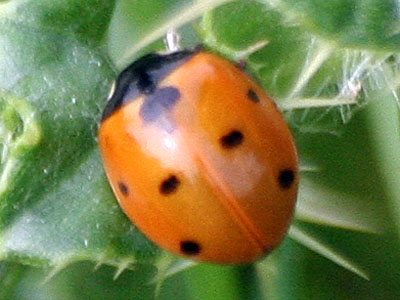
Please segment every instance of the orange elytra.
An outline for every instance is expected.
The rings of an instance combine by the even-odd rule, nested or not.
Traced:
[[[99,132],[99,140],[106,172],[114,192],[123,210],[136,226],[155,243],[171,252],[205,262],[243,264],[258,260],[277,246],[282,240],[289,226],[293,215],[298,189],[299,174],[297,152],[292,136],[283,117],[275,104],[255,82],[238,67],[218,55],[203,51],[179,51],[167,55],[149,54],[135,62],[122,72],[117,80],[114,91],[104,111]]]

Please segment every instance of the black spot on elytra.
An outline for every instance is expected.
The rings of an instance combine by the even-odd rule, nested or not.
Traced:
[[[115,90],[109,101],[107,103],[102,116],[102,121],[112,115],[114,111],[118,110],[122,106],[127,104],[137,99],[142,94],[149,95],[156,91],[158,84],[169,74],[192,57],[197,51],[186,51],[180,51],[165,55],[153,53],[144,56],[133,63],[120,73],[115,83]]]
[[[160,184],[159,189],[160,193],[164,195],[169,195],[175,192],[180,184],[180,180],[174,175],[171,175]]]
[[[243,142],[244,138],[243,134],[239,131],[238,130],[234,130],[232,131],[226,135],[220,138],[220,142],[223,148],[231,149],[234,148],[238,146]]]
[[[124,196],[128,196],[129,194],[129,190],[126,184],[122,182],[119,182],[118,185],[118,187],[120,191]]]
[[[143,104],[140,110],[140,115],[142,119],[146,122],[153,122],[157,120],[172,108],[180,97],[180,93],[178,89],[174,87],[164,87],[157,89],[151,94],[147,95]]]
[[[287,189],[290,188],[293,183],[295,179],[295,174],[293,170],[289,169],[285,169],[280,172],[278,177],[278,181],[280,185],[283,189]]]
[[[180,248],[181,252],[187,255],[196,255],[200,253],[201,249],[200,245],[196,242],[192,241],[182,241],[180,244]]]
[[[258,101],[259,103],[260,99],[258,95],[253,89],[249,89],[247,95],[250,100],[257,103]]]

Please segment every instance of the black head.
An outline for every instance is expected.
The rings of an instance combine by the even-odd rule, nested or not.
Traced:
[[[141,94],[151,95],[156,90],[158,83],[175,69],[192,57],[195,51],[184,50],[165,55],[154,53],[146,55],[134,62],[121,72],[115,83],[115,89],[113,94],[107,103],[102,116],[102,121],[109,117],[113,112],[122,106],[136,99]]]

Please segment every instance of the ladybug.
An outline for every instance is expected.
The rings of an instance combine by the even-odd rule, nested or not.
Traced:
[[[201,261],[215,263],[242,264],[254,262],[268,253],[281,242],[289,226],[294,210],[298,190],[299,172],[296,147],[288,127],[276,105],[254,81],[233,63],[215,54],[200,50],[184,50],[167,54],[148,54],[132,64],[119,75],[113,92],[105,108],[99,130],[99,141],[106,172],[113,190],[123,210],[136,226],[155,243],[171,252]]]

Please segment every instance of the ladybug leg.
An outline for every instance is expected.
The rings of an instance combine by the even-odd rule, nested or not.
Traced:
[[[164,38],[164,43],[169,53],[176,52],[182,50],[180,43],[181,38],[179,34],[174,30],[169,30],[166,34]]]
[[[244,59],[239,60],[235,65],[237,65],[235,66],[242,70],[245,70],[247,66],[247,61]]]

